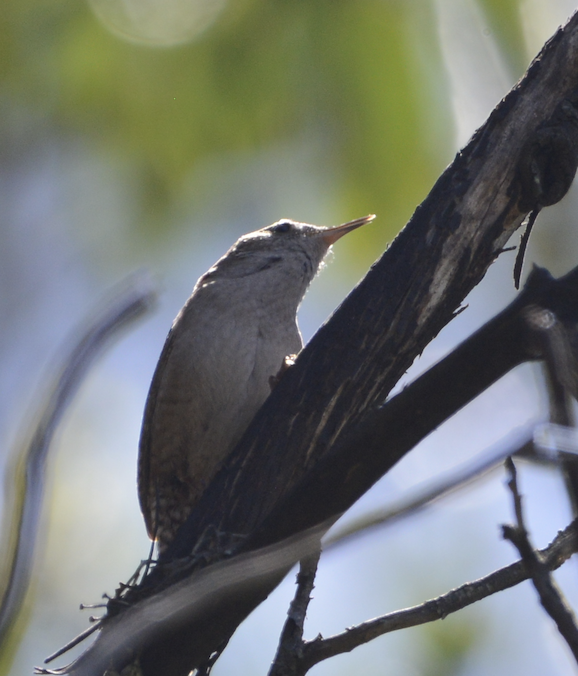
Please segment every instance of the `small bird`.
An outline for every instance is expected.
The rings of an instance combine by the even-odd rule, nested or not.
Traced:
[[[165,550],[271,391],[271,385],[289,355],[299,353],[303,344],[296,317],[301,300],[332,244],[345,234],[373,220],[376,216],[371,215],[331,228],[321,227],[283,219],[269,226],[242,236],[197,282],[191,295],[173,322],[153,377],[145,408],[139,448],[138,484],[139,498],[149,536],[157,542],[160,554]]]

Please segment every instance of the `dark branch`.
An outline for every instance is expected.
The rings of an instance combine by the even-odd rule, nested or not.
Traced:
[[[327,454],[246,542],[243,547],[265,546],[279,536],[286,537],[312,526],[316,520],[335,520],[402,457],[434,429],[510,370],[524,361],[542,358],[543,332],[563,331],[563,326],[578,321],[578,269],[556,281],[544,270],[535,268],[523,291],[510,306],[456,348],[452,353],[421,376],[385,404],[371,412]]]
[[[297,578],[297,588],[295,597],[291,603],[287,618],[282,632],[276,657],[269,672],[269,676],[300,676],[298,665],[304,648],[303,634],[306,612],[310,601],[321,550],[319,550],[301,561],[300,568]]]
[[[273,512],[311,471],[326,456],[372,411],[384,402],[389,392],[425,347],[452,318],[463,299],[480,280],[529,211],[535,207],[534,187],[525,184],[535,179],[522,167],[533,166],[533,139],[542,127],[559,127],[559,107],[578,99],[578,16],[574,17],[546,46],[521,82],[509,93],[441,177],[400,235],[328,322],[317,333],[269,397],[220,474],[208,488],[166,558],[187,555],[209,524],[227,532],[250,534]],[[538,145],[541,153],[549,146]]]
[[[516,468],[510,459],[505,463],[510,477],[508,485],[512,493],[517,525],[513,526],[506,525],[502,526],[504,538],[512,542],[518,551],[537,591],[542,605],[546,611],[555,622],[560,633],[566,641],[572,652],[576,661],[578,662],[578,630],[572,610],[552,578],[548,567],[539,553],[535,551],[530,542],[524,522],[521,496],[518,489]]]
[[[327,638],[318,638],[305,644],[299,674],[304,674],[315,665],[328,658],[347,652],[384,634],[438,620],[492,595],[510,588],[529,578],[529,574],[523,561],[519,561],[482,578],[463,585],[441,596],[414,607],[391,613],[348,629],[343,633]],[[549,570],[556,570],[578,550],[578,521],[574,520],[566,529],[559,533],[553,542],[546,548],[540,551],[540,556]]]

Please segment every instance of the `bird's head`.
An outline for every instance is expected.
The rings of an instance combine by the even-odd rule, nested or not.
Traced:
[[[369,215],[335,227],[316,226],[287,219],[282,219],[269,226],[242,236],[220,261],[216,265],[214,269],[229,277],[242,277],[274,269],[302,275],[306,286],[313,279],[330,247],[345,234],[373,220],[375,216]]]

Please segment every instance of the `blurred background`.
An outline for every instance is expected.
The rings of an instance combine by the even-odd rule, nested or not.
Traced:
[[[91,372],[67,414],[49,465],[49,483],[33,583],[10,650],[0,658],[0,673],[22,676],[88,625],[89,611],[78,611],[79,602],[94,603],[130,576],[149,548],[136,496],[136,459],[141,416],[150,380],[170,323],[200,275],[242,234],[284,217],[330,226],[372,212],[377,221],[337,244],[331,262],[313,284],[300,312],[301,329],[307,341],[395,236],[454,155],[523,72],[549,36],[576,8],[576,0],[379,0],[294,2],[275,0],[4,0],[0,20],[0,427],[3,482],[12,451],[27,430],[39,395],[61,348],[112,285],[137,269],[148,268],[162,290],[157,311],[124,335]],[[500,540],[499,524],[513,520],[502,471],[404,521],[323,557],[306,628],[308,637],[327,635],[374,616],[423,601],[517,559],[511,545]],[[313,669],[314,674],[482,675],[563,675],[576,673],[571,658],[527,583],[437,623],[391,635]],[[407,457],[352,510],[352,515],[392,501],[480,453],[517,426],[546,417],[539,370],[527,365],[513,372],[436,432]],[[214,675],[266,673],[294,586],[294,573],[240,628],[214,670]],[[469,307],[433,343],[406,376],[410,380],[513,299],[512,269],[515,253],[502,256],[467,300]],[[578,263],[576,224],[577,193],[573,188],[562,203],[541,213],[529,247],[526,270],[534,260],[559,275]],[[520,477],[534,543],[544,547],[571,518],[560,478],[554,470],[524,466]],[[573,560],[557,576],[572,603],[578,606],[578,568]]]

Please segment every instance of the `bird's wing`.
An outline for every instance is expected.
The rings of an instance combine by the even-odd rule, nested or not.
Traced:
[[[152,489],[151,484],[151,457],[152,431],[158,396],[163,377],[175,343],[175,333],[173,325],[167,337],[154,373],[144,409],[143,420],[139,444],[138,469],[138,492],[140,504],[149,536],[154,538],[154,521],[153,506],[151,502]]]

